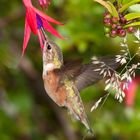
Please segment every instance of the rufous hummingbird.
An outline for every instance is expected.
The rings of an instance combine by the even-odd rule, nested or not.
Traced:
[[[44,46],[42,53],[43,57],[43,76],[44,86],[46,91],[49,96],[58,106],[67,108],[72,116],[77,119],[81,121],[90,132],[92,132],[92,130],[88,122],[87,116],[79,93],[82,89],[98,81],[103,78],[102,77],[98,71],[93,71],[99,67],[99,65],[93,64],[91,63],[83,65],[81,64],[76,64],[72,62],[65,65],[63,61],[63,55],[61,50],[59,46],[58,46],[51,40],[47,37],[43,30],[42,30],[45,37]],[[117,66],[115,61],[116,60],[111,58],[106,61],[107,65],[108,65],[114,69]]]

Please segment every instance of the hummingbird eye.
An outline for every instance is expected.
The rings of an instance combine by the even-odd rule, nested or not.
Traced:
[[[50,44],[48,44],[47,49],[50,50],[51,50],[51,48]]]

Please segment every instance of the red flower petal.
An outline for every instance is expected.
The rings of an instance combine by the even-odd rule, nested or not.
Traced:
[[[55,36],[59,38],[64,39],[64,37],[59,34],[47,21],[43,19],[43,25],[46,30]]]
[[[60,25],[65,25],[60,22],[56,20],[45,14],[39,10],[34,7],[33,6],[34,11],[42,18],[48,21],[48,22],[52,22],[52,23]]]
[[[27,20],[29,25],[31,29],[34,34],[37,34],[37,28],[36,15],[35,11],[32,9],[34,8],[28,7],[26,11]]]
[[[44,28],[49,32],[55,36],[60,38],[63,39],[65,39],[48,23],[51,22],[55,24],[62,25],[63,25],[63,24],[52,18],[42,12],[34,7],[31,2],[31,0],[23,0],[23,2],[26,8],[26,17],[25,21],[24,38],[22,51],[22,55],[24,55],[24,53],[27,47],[27,43],[28,44],[31,32],[32,31],[35,35],[37,34],[38,36],[41,48],[43,48],[44,36],[43,37],[41,30],[40,32],[40,28]],[[45,4],[46,0],[44,0],[40,1],[42,0],[39,1],[43,3],[41,4]],[[50,0],[48,0],[49,3]],[[37,17],[38,15],[39,17],[39,18]],[[43,21],[43,25],[42,23]]]
[[[25,6],[25,7],[29,7],[33,5],[32,4],[31,0],[22,0]]]
[[[27,18],[25,18],[25,23],[24,36],[23,46],[22,51],[22,55],[23,57],[26,47],[27,49],[27,44],[28,44],[31,32],[31,30],[27,20]]]

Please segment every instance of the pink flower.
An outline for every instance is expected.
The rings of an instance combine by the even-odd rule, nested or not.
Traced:
[[[23,0],[23,2],[26,8],[25,26],[24,33],[24,39],[23,44],[22,55],[23,55],[27,47],[27,45],[29,41],[31,32],[32,32],[36,35],[38,35],[39,40],[41,48],[43,48],[43,38],[44,40],[43,36],[42,31],[41,29],[45,29],[52,34],[57,37],[63,39],[63,37],[51,26],[49,22],[60,25],[64,25],[63,24],[50,17],[34,7],[31,2],[31,0]]]
[[[136,77],[138,78],[133,79],[131,83],[128,85],[128,89],[124,91],[126,95],[125,102],[126,106],[132,107],[134,105],[135,101],[136,92],[137,88],[140,83],[140,77]]]
[[[49,4],[50,6],[51,0],[38,0],[41,7],[44,8],[48,8]]]

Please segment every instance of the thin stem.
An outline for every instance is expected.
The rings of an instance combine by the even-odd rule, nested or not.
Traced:
[[[111,90],[110,92],[102,97],[102,99],[105,98],[100,107],[100,110],[102,108],[110,94],[111,94]]]
[[[136,52],[133,56],[132,58],[131,56],[131,58],[127,63],[120,73],[119,75],[121,76],[121,75],[126,68],[127,70],[127,67],[137,54]]]
[[[131,54],[126,41],[127,41],[127,37],[128,36],[124,37],[123,42],[124,43],[128,53],[129,57],[130,60],[131,58]]]
[[[127,48],[127,50],[129,57],[130,60],[132,58],[131,55],[131,54],[129,50],[128,45],[126,46]]]

